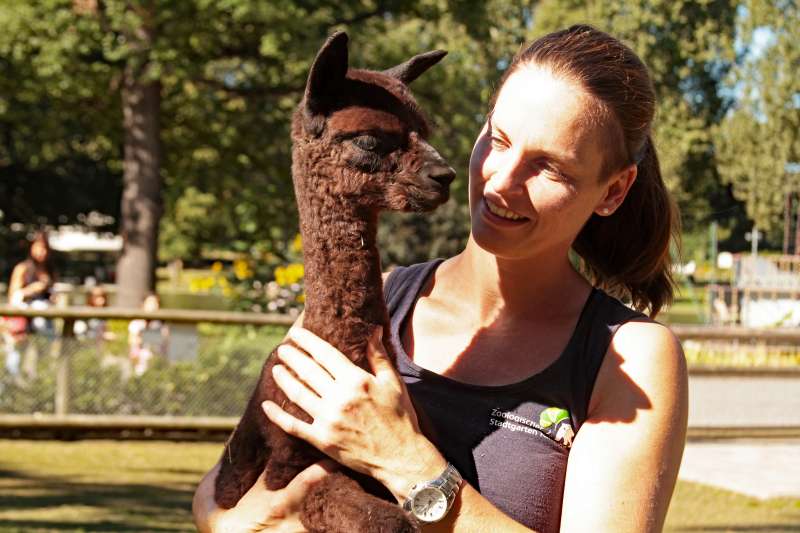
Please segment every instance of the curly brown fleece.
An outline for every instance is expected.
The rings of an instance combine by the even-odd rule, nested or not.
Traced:
[[[368,335],[377,325],[388,329],[388,318],[382,292],[381,269],[376,240],[377,219],[380,209],[428,211],[446,201],[454,172],[425,140],[430,128],[406,86],[445,55],[441,50],[421,54],[383,73],[348,68],[347,34],[337,32],[321,48],[310,71],[304,97],[294,114],[292,126],[293,154],[292,174],[299,211],[305,265],[306,301],[303,326],[331,343],[362,368],[367,368],[365,357]],[[220,507],[232,508],[265,469],[268,489],[283,489],[296,474],[324,456],[305,442],[290,436],[268,421],[260,406],[268,398],[296,417],[310,422],[310,417],[287,399],[273,381],[271,371],[276,357],[268,357],[255,390],[238,425],[225,447],[215,487],[215,498]],[[416,521],[388,500],[392,496],[376,481],[346,469],[328,476],[305,497],[301,519],[305,527],[311,532],[418,532]]]

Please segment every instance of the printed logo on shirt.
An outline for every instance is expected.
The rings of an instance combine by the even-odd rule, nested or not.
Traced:
[[[539,415],[539,420],[535,421],[511,411],[505,411],[499,408],[494,408],[491,413],[490,425],[514,432],[520,432],[530,434],[543,433],[570,449],[574,435],[574,431],[572,427],[568,410],[557,407],[550,407],[542,410]]]

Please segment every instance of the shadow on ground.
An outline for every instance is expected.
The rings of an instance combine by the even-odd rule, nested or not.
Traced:
[[[162,486],[140,483],[106,483],[71,481],[63,478],[50,478],[6,469],[0,472],[0,531],[6,532],[13,531],[151,531],[156,532],[193,531],[191,519],[191,501],[195,485],[180,482]]]

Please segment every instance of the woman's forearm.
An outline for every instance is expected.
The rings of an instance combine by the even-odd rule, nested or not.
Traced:
[[[437,523],[428,525],[422,529],[425,533],[474,532],[483,533],[487,531],[520,532],[528,532],[533,531],[513,520],[497,508],[465,481],[454,502],[453,507],[443,520]],[[397,458],[405,457],[401,465],[394,465],[394,470],[391,474],[380,473],[376,476],[392,491],[400,505],[405,501],[412,487],[416,483],[433,479],[442,473],[447,465],[447,461],[428,439],[420,434],[416,440],[404,446],[402,455],[398,449]],[[420,460],[421,456],[428,459],[424,461]]]

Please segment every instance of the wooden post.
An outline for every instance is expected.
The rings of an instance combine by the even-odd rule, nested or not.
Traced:
[[[70,349],[72,348],[70,340],[74,337],[74,319],[70,318],[64,318],[61,335],[53,342],[58,344],[53,348],[57,350],[56,383],[55,386],[55,415],[62,416],[68,414],[69,408],[71,361]]]
[[[794,255],[800,255],[800,194],[797,195],[796,208],[796,217],[795,232]]]

